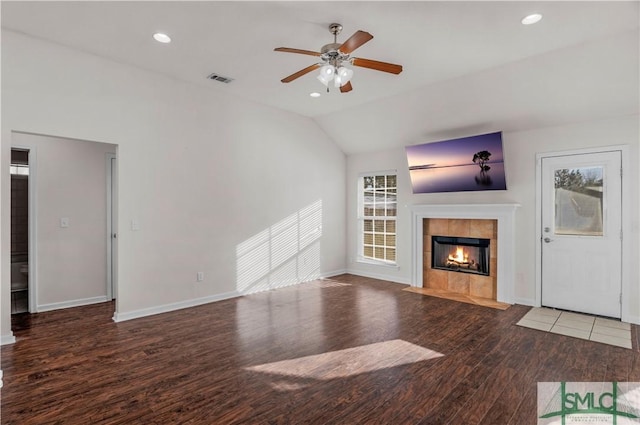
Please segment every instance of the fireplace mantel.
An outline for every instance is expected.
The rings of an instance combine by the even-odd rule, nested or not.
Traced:
[[[412,263],[413,267],[411,285],[415,287],[422,287],[423,277],[423,219],[435,218],[466,219],[488,219],[497,220],[498,226],[498,233],[497,237],[498,245],[497,282],[497,301],[512,304],[514,299],[515,271],[514,265],[515,257],[515,213],[520,204],[452,204],[414,205],[410,207],[412,214]]]

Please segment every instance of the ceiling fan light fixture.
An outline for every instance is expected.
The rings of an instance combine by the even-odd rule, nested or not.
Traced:
[[[326,76],[329,78],[335,74],[335,68],[331,65],[323,65],[320,70],[321,74]]]
[[[325,77],[323,74],[321,74],[317,76],[317,78],[320,82],[326,86],[328,86],[328,84],[330,81],[330,79]]]
[[[331,65],[325,65],[320,68],[320,72],[318,76],[317,75],[318,80],[326,86],[328,86],[328,83],[334,78],[335,74],[335,68]]]
[[[337,76],[339,76],[341,80],[342,83],[344,84],[350,81],[352,77],[354,72],[352,69],[342,66],[338,68],[337,72]]]
[[[318,51],[284,47],[276,47],[275,51],[309,55],[319,57],[320,61],[282,79],[281,83],[288,83],[311,72],[320,69],[316,77],[329,91],[329,83],[333,80],[334,86],[340,89],[341,94],[351,92],[353,88],[350,82],[354,72],[351,68],[344,67],[343,63],[351,66],[362,67],[397,75],[402,72],[402,66],[390,63],[367,59],[354,57],[350,55],[362,45],[373,39],[373,35],[365,31],[359,30],[342,43],[337,43],[337,35],[342,29],[342,25],[335,23],[329,26],[329,30],[334,37],[333,43],[326,44]]]
[[[353,70],[345,67],[341,65],[336,71],[334,78],[334,88],[338,88],[349,82],[353,75]]]

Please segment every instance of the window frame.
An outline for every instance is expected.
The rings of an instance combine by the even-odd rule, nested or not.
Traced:
[[[394,267],[398,265],[397,238],[398,190],[398,175],[397,170],[368,172],[359,174],[357,182],[357,219],[358,223],[357,262]],[[365,178],[370,177],[376,178],[381,176],[385,177],[384,195],[388,194],[389,189],[395,190],[396,197],[395,202],[388,202],[385,197],[384,207],[385,211],[385,215],[376,215],[375,201],[374,204],[374,215],[365,215],[365,193],[364,182]],[[373,231],[373,239],[371,245],[365,243],[365,220],[384,221],[384,230],[380,232]],[[375,248],[380,248],[385,250],[385,257],[387,249],[394,249],[394,260],[390,260],[383,258],[375,258]],[[396,183],[396,187],[388,187],[385,179],[389,176],[395,177]],[[376,243],[375,237],[376,233],[381,234],[386,238],[382,245]],[[395,203],[395,215],[391,216],[387,215],[388,205]],[[365,256],[365,246],[371,246],[374,250],[374,256]],[[393,236],[394,240],[394,245],[387,245],[386,236]],[[387,224],[390,220],[394,223],[393,232],[388,232]],[[375,193],[375,186],[372,191]]]

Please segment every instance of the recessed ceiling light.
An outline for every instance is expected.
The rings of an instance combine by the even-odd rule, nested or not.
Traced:
[[[534,13],[524,17],[520,22],[524,25],[529,25],[534,24],[538,22],[542,19],[542,15],[538,13]]]
[[[171,38],[166,34],[162,33],[155,33],[153,36],[153,38],[157,41],[161,43],[169,43],[171,42]]]
[[[310,93],[310,96],[314,98],[320,97],[321,95],[321,94],[317,92],[314,92]]]

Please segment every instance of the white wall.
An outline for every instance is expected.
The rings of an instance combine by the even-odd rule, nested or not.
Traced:
[[[12,130],[114,144],[118,146],[119,218],[118,292],[117,311],[120,318],[128,318],[238,293],[238,249],[244,242],[255,241],[258,235],[273,235],[272,226],[294,215],[302,223],[306,207],[321,205],[321,228],[297,227],[298,239],[315,230],[313,244],[304,245],[277,264],[273,261],[250,277],[273,286],[290,283],[293,275],[306,277],[336,273],[345,269],[345,156],[315,123],[305,118],[113,62],[11,32],[2,31],[2,172],[7,174]],[[8,257],[8,183],[2,180],[2,335],[10,334]],[[278,244],[262,241],[268,255]],[[204,271],[204,282],[196,282],[197,271]],[[130,230],[132,219],[139,223],[139,231]]]
[[[621,116],[639,112],[640,88],[640,32],[635,30],[549,52],[468,75],[461,76],[429,85],[379,101],[315,118],[325,130],[344,149],[347,155],[387,149],[393,144],[399,147],[433,141],[501,131],[518,131]]]
[[[25,147],[32,151],[30,168],[32,172],[31,182],[36,184],[35,197],[36,247],[36,257],[29,260],[34,263],[37,283],[36,312],[76,303],[106,301],[106,244],[107,240],[106,227],[107,214],[106,197],[106,153],[116,153],[115,145],[88,142],[20,133],[13,133],[11,142],[14,146]],[[60,221],[62,217],[69,218],[69,227],[61,228]]]
[[[348,240],[347,244],[348,270],[353,273],[383,278],[402,283],[411,283],[411,215],[407,205],[431,204],[497,203],[517,203],[521,205],[516,214],[517,233],[515,298],[520,303],[532,305],[535,299],[536,199],[536,154],[615,145],[628,145],[631,165],[626,171],[631,182],[629,208],[625,213],[631,217],[631,223],[626,235],[630,239],[631,253],[637,253],[640,245],[639,216],[639,199],[640,175],[635,165],[640,161],[640,118],[637,114],[623,117],[515,132],[503,132],[503,139],[507,186],[507,191],[466,192],[430,194],[412,194],[404,148],[400,148],[372,153],[350,155],[347,160],[347,224]],[[398,169],[398,268],[374,266],[355,261],[357,250],[357,207],[356,184],[359,173],[364,171]],[[631,289],[627,301],[629,305],[629,319],[640,323],[640,269],[637,261],[626,264]]]

